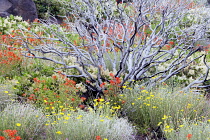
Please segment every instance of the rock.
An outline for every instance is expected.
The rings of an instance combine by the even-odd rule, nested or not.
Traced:
[[[0,12],[0,17],[6,17],[10,15],[8,12]]]
[[[36,19],[37,18],[38,18],[35,2],[34,4],[33,0],[0,0],[0,16],[4,17],[7,16],[11,14],[15,16],[20,16],[24,19],[22,20],[28,20],[32,21]]]
[[[4,12],[12,6],[12,2],[11,4],[8,0],[1,0],[0,3],[0,12]]]

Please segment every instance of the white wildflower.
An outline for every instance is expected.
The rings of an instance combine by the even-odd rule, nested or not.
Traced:
[[[22,19],[22,17],[20,16],[15,16],[14,19],[18,21],[21,21]]]

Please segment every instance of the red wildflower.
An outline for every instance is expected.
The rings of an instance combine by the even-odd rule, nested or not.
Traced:
[[[114,77],[114,74],[112,73],[109,74],[111,75],[109,76]]]
[[[0,140],[6,140],[6,138],[2,136],[0,136]]]
[[[35,88],[34,90],[35,92],[40,90],[38,89],[40,88]]]
[[[111,80],[109,81],[111,85],[114,85],[115,83],[115,81]]]
[[[124,100],[121,101],[123,105],[125,103],[127,102]]]
[[[31,97],[35,97],[35,94],[30,94]]]
[[[121,81],[119,77],[114,78],[116,79],[116,83],[119,84],[121,83]]]
[[[108,92],[108,90],[104,90],[104,93],[107,94]]]
[[[3,131],[5,133],[10,137],[14,137],[16,135],[17,131],[18,130],[12,130],[8,129]]]
[[[104,87],[105,83],[104,82],[100,84],[100,87]]]
[[[38,78],[35,78],[33,79],[35,83],[36,82],[38,81]]]
[[[81,109],[84,109],[86,106],[82,104],[81,103],[78,107]]]
[[[54,79],[54,80],[58,78],[54,75],[54,76],[51,77]]]
[[[174,44],[174,42],[173,41],[169,41],[169,44],[173,46]]]
[[[75,101],[74,97],[73,99],[72,97],[71,101]]]
[[[101,140],[103,139],[99,136],[96,136],[96,140]]]
[[[33,100],[33,97],[28,97],[29,100]]]
[[[16,136],[14,140],[21,140],[22,138],[20,136]]]
[[[186,136],[188,140],[190,140],[192,138],[192,134],[189,134]]]
[[[83,102],[87,99],[85,97],[82,97],[80,98]]]
[[[61,74],[61,71],[57,71],[57,73]]]
[[[167,45],[164,46],[167,48],[165,49],[170,50],[171,46],[167,44]]]
[[[92,83],[88,80],[86,80],[86,83]]]
[[[33,22],[35,22],[39,23],[40,22],[39,19],[36,18]]]

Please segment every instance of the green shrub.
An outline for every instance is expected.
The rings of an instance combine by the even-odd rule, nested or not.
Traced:
[[[184,139],[191,140],[205,140],[210,139],[210,126],[209,122],[210,120],[200,121],[194,121],[196,120],[191,121],[186,119],[183,119],[178,127],[179,128],[175,128],[173,125],[167,124],[166,123],[163,129],[163,130],[167,139],[174,140],[186,140]]]
[[[40,109],[36,109],[36,108],[29,104],[25,104],[15,103],[9,105],[1,112],[0,113],[0,130],[5,130],[9,129],[18,131],[18,135],[21,136],[22,139],[39,139],[43,136],[44,128],[46,121],[45,115],[44,115]],[[2,132],[0,131],[0,132],[1,134]]]
[[[133,89],[125,89],[124,93],[125,93],[123,98],[126,102],[123,107],[123,109],[124,113],[128,116],[129,120],[133,122],[138,126],[140,127],[141,131],[145,132],[149,129],[151,130],[155,130],[164,122],[169,118],[171,118],[173,126],[178,126],[177,122],[184,118],[191,120],[192,120],[201,116],[208,116],[208,110],[205,108],[209,107],[207,106],[205,98],[201,95],[195,94],[191,92],[185,93],[187,92],[179,91],[173,91],[171,87],[166,85],[164,86],[166,87],[158,87],[155,89],[146,90],[144,89],[138,89],[140,88],[136,87]]]
[[[22,17],[10,15],[10,17],[5,17],[7,18],[0,17],[0,34],[8,34],[13,32],[15,30],[20,28],[18,27],[23,28],[27,28],[29,25],[29,23],[25,21],[22,20]]]
[[[55,15],[53,16],[63,15],[61,16],[65,15],[64,9],[63,11],[62,8],[64,6],[61,1],[53,0],[34,0],[34,2],[35,2],[38,13],[38,17],[43,19],[47,19],[46,18],[50,16],[48,15]]]
[[[134,127],[130,124],[129,124],[127,120],[123,118],[117,118],[116,116],[110,117],[105,115],[98,112],[93,111],[85,112],[80,110],[77,112],[69,111],[52,116],[53,119],[49,122],[49,126],[53,129],[48,129],[48,131],[47,135],[49,139],[64,139],[85,140],[96,140],[94,139],[101,140],[99,139],[107,140],[105,139],[112,140],[130,140],[134,139],[135,131]]]
[[[6,49],[1,48],[0,53],[0,73],[1,77],[10,77],[10,78],[15,76],[20,75],[20,69],[22,65],[22,61],[23,57],[21,55],[19,51],[10,50],[10,48]]]

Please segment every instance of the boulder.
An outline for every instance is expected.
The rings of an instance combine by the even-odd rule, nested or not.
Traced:
[[[7,12],[0,12],[0,17],[7,17],[11,15]]]
[[[35,2],[34,4],[33,0],[0,0],[0,16],[4,17],[12,14],[12,15],[16,16],[20,16],[24,19],[22,20],[28,20],[32,21],[36,19],[37,18],[38,18]]]

